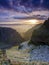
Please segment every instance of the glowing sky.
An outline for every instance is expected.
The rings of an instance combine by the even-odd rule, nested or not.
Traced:
[[[3,0],[0,0],[0,22],[24,22],[24,20],[32,20],[32,19],[46,20],[49,17],[49,0],[5,0],[3,1]],[[22,20],[20,21],[20,20]],[[23,21],[22,21],[23,20]]]

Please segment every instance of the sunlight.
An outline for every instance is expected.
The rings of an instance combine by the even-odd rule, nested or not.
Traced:
[[[32,24],[38,24],[38,20],[34,19],[35,20],[29,20],[29,23]]]

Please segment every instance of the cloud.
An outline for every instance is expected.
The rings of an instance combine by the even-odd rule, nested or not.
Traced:
[[[8,9],[12,9],[16,11],[23,12],[25,13],[32,12],[32,11],[37,9],[38,11],[40,9],[45,10],[43,9],[49,10],[49,0],[3,0],[5,1],[1,0],[0,1],[0,8]]]
[[[48,10],[44,11],[43,10],[39,11],[32,11],[32,12],[27,14],[25,13],[13,11],[9,10],[10,11],[6,10],[0,10],[0,22],[4,22],[2,21],[6,22],[8,21],[12,22],[10,21],[17,22],[19,20],[26,20],[33,19],[46,20],[49,16],[49,11]]]
[[[16,19],[35,19],[46,20],[49,16],[49,11],[45,10],[47,11],[42,11],[44,10],[40,11],[34,11],[30,13],[28,13],[25,17],[24,15],[20,15],[16,16],[17,15],[11,16],[11,18]]]
[[[44,20],[48,18],[49,16],[49,0],[3,0],[5,1],[1,0],[0,1],[0,22],[6,21],[4,22],[11,21],[9,22],[13,21],[17,22],[15,21],[22,19],[20,20],[33,19],[37,19]]]

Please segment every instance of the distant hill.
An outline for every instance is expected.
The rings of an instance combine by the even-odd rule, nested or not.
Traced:
[[[26,41],[31,39],[32,33],[34,30],[35,29],[36,29],[42,25],[42,23],[40,24],[38,24],[30,29],[26,32],[24,34],[24,38]]]
[[[32,31],[32,36],[30,41],[29,44],[40,45],[49,45],[49,19],[45,21],[41,26],[36,29],[34,29],[33,33]]]
[[[18,45],[22,42],[24,41],[24,40],[17,31],[11,28],[4,27],[0,27],[0,45],[2,43],[6,45],[6,44],[11,45]]]

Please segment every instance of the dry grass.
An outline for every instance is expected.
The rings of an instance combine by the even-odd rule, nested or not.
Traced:
[[[12,64],[15,65],[49,65],[49,62],[39,62],[41,61],[37,62],[39,61],[27,62],[28,63],[22,62],[13,62],[12,60]]]

